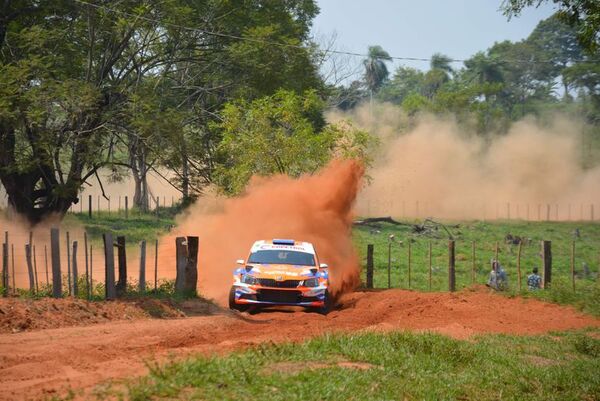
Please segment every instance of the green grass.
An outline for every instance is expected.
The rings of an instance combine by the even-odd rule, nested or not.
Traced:
[[[418,334],[399,332],[385,334],[367,333],[344,335],[329,335],[298,344],[264,345],[225,356],[197,357],[181,362],[152,366],[149,376],[131,381],[123,387],[98,390],[100,400],[109,396],[133,400],[163,399],[202,400],[366,400],[597,400],[600,396],[600,331],[584,332],[557,333],[536,337],[494,335],[480,336],[471,341],[460,341],[432,333]],[[348,362],[361,364],[348,366]]]
[[[496,241],[499,245],[499,260],[508,272],[511,289],[506,293],[511,296],[518,292],[516,263],[518,246],[505,243],[504,239],[507,234],[517,235],[528,240],[522,249],[521,264],[522,289],[521,294],[557,303],[573,305],[583,311],[600,316],[600,289],[597,278],[600,255],[600,224],[585,222],[527,222],[509,221],[483,222],[479,221],[451,223],[448,227],[456,241],[456,272],[457,290],[472,284],[472,241],[476,244],[475,261],[475,283],[482,284],[486,282],[490,268],[490,259],[494,257]],[[411,243],[411,276],[410,289],[429,291],[428,249],[430,241],[432,246],[432,280],[431,291],[448,291],[447,267],[448,263],[448,234],[441,228],[427,235],[417,235],[410,225],[402,226],[381,223],[375,227],[369,226],[356,226],[353,231],[353,240],[361,259],[362,267],[366,265],[366,244],[374,244],[374,283],[376,288],[386,288],[388,284],[387,266],[389,235],[394,234],[391,257],[391,288],[409,288],[408,275],[408,244]],[[166,232],[174,225],[175,208],[160,209],[158,220],[155,214],[145,214],[132,210],[126,220],[123,214],[100,212],[89,219],[86,214],[68,214],[66,224],[83,224],[92,240],[100,246],[102,233],[109,232],[127,237],[128,254],[136,255],[138,242],[144,239],[150,242]],[[551,289],[532,293],[526,292],[526,277],[534,266],[541,267],[540,244],[541,239],[551,240],[553,255],[553,281]],[[576,292],[572,290],[570,275],[570,252],[573,239],[575,243]],[[574,230],[579,228],[580,238],[575,239],[573,235]],[[589,276],[584,275],[583,262],[588,266]],[[363,282],[367,280],[363,269]]]
[[[582,310],[600,316],[600,290],[597,277],[600,259],[600,224],[585,222],[536,222],[510,221],[488,222],[458,222],[459,228],[448,227],[456,241],[456,278],[457,290],[472,285],[472,242],[476,245],[474,279],[476,284],[485,284],[491,267],[490,261],[495,255],[496,241],[499,245],[499,260],[509,274],[510,291],[506,294],[513,295],[518,292],[517,279],[517,245],[508,244],[503,240],[508,233],[528,239],[522,248],[521,263],[522,294],[558,303],[571,304]],[[376,227],[360,226],[354,228],[353,239],[361,258],[361,263],[365,267],[367,244],[374,244],[374,287],[385,289],[388,285],[388,258],[389,236],[394,235],[391,251],[391,288],[409,288],[408,271],[408,243],[411,248],[411,289],[429,290],[429,273],[428,254],[430,241],[432,248],[432,291],[448,291],[448,235],[442,228],[428,235],[417,235],[410,226],[398,226],[385,223]],[[552,240],[553,272],[551,289],[532,293],[526,292],[526,278],[533,267],[541,268],[540,243],[541,239]],[[571,242],[575,241],[576,292],[572,290],[570,270]],[[573,233],[578,227],[581,238],[575,239]],[[589,276],[584,274],[583,262],[588,266]],[[364,268],[361,277],[366,281]]]
[[[82,224],[84,225],[89,237],[93,242],[102,243],[102,234],[107,233],[112,233],[113,237],[120,236],[126,236],[128,243],[131,244],[137,243],[143,240],[151,241],[166,233],[174,224],[174,219],[175,209],[171,208],[160,208],[158,217],[154,214],[143,213],[136,210],[131,210],[126,220],[123,210],[121,213],[95,212],[91,219],[85,214],[67,214],[64,223],[66,227]]]

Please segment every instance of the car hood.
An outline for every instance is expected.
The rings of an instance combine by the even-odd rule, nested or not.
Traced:
[[[253,268],[250,273],[253,275],[263,277],[271,277],[275,278],[282,277],[285,279],[291,279],[304,276],[313,275],[311,270],[316,268],[313,266],[300,266],[296,265],[274,264],[251,264]]]

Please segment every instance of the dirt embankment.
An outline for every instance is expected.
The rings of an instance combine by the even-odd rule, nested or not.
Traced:
[[[48,298],[38,299],[0,298],[0,334],[78,326],[124,320],[128,321],[140,319],[155,318],[173,318],[184,317],[194,310],[185,307],[190,303],[177,304],[169,300],[162,300],[150,298],[143,298],[120,301],[104,302],[89,302],[78,299],[52,299]],[[217,310],[217,307],[207,302],[199,301],[195,303],[195,308],[202,306],[208,315],[209,310]]]
[[[219,311],[192,303],[187,305],[188,316],[195,314],[199,316],[176,319],[147,319],[141,318],[75,327],[68,327],[0,335],[0,399],[31,399],[55,395],[63,395],[69,387],[84,398],[96,385],[106,380],[123,378],[147,373],[146,362],[199,353],[205,354],[226,352],[264,342],[298,341],[326,333],[338,332],[406,330],[431,330],[458,338],[467,338],[475,334],[486,333],[534,334],[557,330],[575,329],[591,326],[600,327],[600,319],[581,314],[571,308],[516,298],[509,298],[493,294],[484,289],[454,293],[423,293],[399,290],[375,292],[356,292],[342,297],[340,307],[326,316],[283,308],[252,315]]]

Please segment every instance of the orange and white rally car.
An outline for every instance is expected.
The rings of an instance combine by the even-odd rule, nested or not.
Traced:
[[[234,270],[233,281],[229,296],[229,308],[242,311],[253,305],[265,306],[274,305],[286,305],[301,306],[315,309],[322,313],[327,313],[332,305],[328,289],[329,285],[328,265],[319,263],[317,253],[311,243],[296,241],[289,239],[258,240],[252,246],[247,261],[241,259],[236,262],[241,266]]]

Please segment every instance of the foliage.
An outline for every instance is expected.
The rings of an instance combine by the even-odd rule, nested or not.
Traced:
[[[272,96],[264,97],[250,102],[244,101],[228,104],[223,111],[223,121],[217,126],[223,131],[223,139],[219,148],[224,159],[215,172],[217,182],[226,193],[240,193],[253,175],[265,176],[273,174],[286,174],[293,177],[297,177],[305,173],[313,173],[323,166],[333,157],[358,157],[364,160],[368,160],[368,150],[371,140],[366,133],[355,130],[351,125],[339,126],[325,125],[322,115],[323,103],[314,91],[306,92],[301,96],[289,91],[280,90]]]
[[[184,0],[103,2],[92,0],[89,5],[70,1],[41,2],[30,0],[2,2],[0,24],[0,179],[9,196],[9,203],[34,223],[53,213],[64,214],[78,198],[81,187],[91,179],[101,181],[96,171],[104,166],[113,169],[116,179],[129,169],[136,183],[135,205],[145,210],[148,206],[147,172],[158,167],[169,168],[186,201],[211,181],[219,135],[211,129],[224,104],[233,98],[251,99],[272,94],[280,88],[301,92],[308,89],[323,89],[314,58],[316,50],[309,41],[310,26],[319,9],[313,0],[235,2],[221,1],[189,2]]]
[[[378,91],[381,86],[387,78],[389,74],[386,64],[387,61],[391,61],[391,58],[387,52],[380,46],[370,46],[368,49],[368,58],[362,61],[365,67],[364,80],[367,87],[372,94]]]
[[[577,37],[582,46],[592,53],[597,52],[600,45],[600,3],[593,0],[552,0],[559,8],[557,15],[560,19],[577,29]],[[524,8],[532,6],[537,6],[549,0],[503,0],[502,7],[503,13],[510,18],[514,16],[518,16]]]
[[[188,360],[150,366],[149,376],[130,381],[124,391],[113,386],[100,395],[132,400],[159,399],[260,399],[349,400],[416,399],[541,400],[596,399],[600,393],[600,381],[596,373],[599,369],[597,329],[589,332],[562,333],[540,336],[485,335],[464,342],[434,333],[413,334],[405,332],[328,335],[301,343],[263,345],[225,356],[193,357]]]

